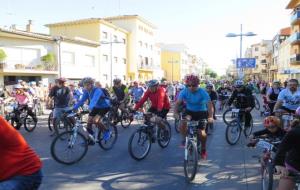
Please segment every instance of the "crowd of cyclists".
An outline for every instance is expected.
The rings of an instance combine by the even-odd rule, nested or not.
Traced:
[[[249,136],[249,146],[255,146],[257,137],[265,136],[272,138],[280,138],[281,142],[274,158],[274,163],[277,173],[282,175],[277,189],[284,190],[294,189],[295,183],[293,178],[289,177],[289,172],[300,173],[300,90],[298,80],[292,78],[282,87],[279,81],[275,81],[269,86],[265,83],[261,82],[237,80],[233,81],[201,81],[198,76],[190,74],[186,76],[183,82],[174,83],[165,81],[152,80],[142,83],[136,81],[126,85],[119,79],[114,79],[112,88],[104,88],[100,83],[89,77],[84,78],[77,83],[70,82],[63,78],[56,79],[54,85],[49,88],[42,87],[41,83],[20,81],[10,90],[5,89],[0,92],[4,105],[10,102],[17,102],[14,111],[16,125],[12,126],[18,130],[22,124],[18,122],[20,113],[25,110],[36,125],[38,118],[33,106],[35,98],[44,103],[43,109],[53,109],[53,126],[55,130],[52,135],[58,135],[58,126],[64,113],[71,110],[76,114],[86,104],[88,116],[87,123],[87,131],[90,135],[94,135],[93,125],[97,125],[107,138],[111,133],[102,121],[103,117],[110,112],[112,106],[116,104],[121,112],[129,112],[131,122],[136,112],[150,112],[155,115],[159,127],[164,128],[162,121],[167,119],[168,112],[173,111],[174,118],[180,120],[180,131],[182,138],[180,146],[184,148],[187,131],[187,120],[201,121],[205,120],[206,122],[200,122],[197,129],[200,141],[199,154],[202,159],[207,159],[208,155],[206,147],[207,136],[206,131],[207,123],[212,123],[217,119],[216,112],[233,107],[245,110],[245,127],[249,127],[252,119],[251,113],[255,106],[254,92],[260,92],[265,104],[269,109],[269,114],[264,119],[263,125],[265,129],[255,132]],[[0,170],[0,189],[32,189],[37,189],[42,179],[40,171],[41,165],[33,152],[21,135],[13,130],[7,121],[0,117],[0,168],[5,168]],[[280,116],[286,112],[292,114],[295,118],[287,129],[282,128]],[[34,158],[31,164],[27,162],[28,166],[14,168],[12,165],[20,166],[24,159]],[[5,138],[9,134],[16,136],[14,146],[6,146],[11,143],[11,138]],[[89,145],[93,145],[95,141],[89,141]],[[9,114],[5,109],[2,114]],[[115,126],[119,121],[115,119]],[[10,161],[13,156],[15,161]]]

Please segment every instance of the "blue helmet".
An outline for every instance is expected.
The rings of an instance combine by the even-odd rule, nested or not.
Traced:
[[[151,80],[150,80],[147,85],[149,86],[147,87],[151,87],[158,86],[159,85],[159,81],[155,79]]]

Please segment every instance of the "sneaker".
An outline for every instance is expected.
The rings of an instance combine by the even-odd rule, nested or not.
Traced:
[[[200,157],[202,158],[200,159],[206,160],[207,158],[207,154],[206,150],[202,150],[204,151],[201,151]]]
[[[181,148],[185,148],[185,142],[187,141],[183,140],[182,140],[179,146]]]
[[[88,142],[88,146],[92,146],[96,144],[95,143],[93,140],[89,139]]]

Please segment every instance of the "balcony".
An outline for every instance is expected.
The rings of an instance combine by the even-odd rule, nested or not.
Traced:
[[[300,54],[293,54],[295,55],[291,55],[290,60],[290,64],[300,64]]]
[[[29,64],[31,63],[25,64],[21,64],[24,62],[20,61],[8,61],[4,62],[1,62],[0,65],[0,73],[21,73],[40,74],[58,74],[58,70],[56,64],[55,65],[55,66],[48,65],[44,63],[39,63]]]
[[[278,69],[278,65],[271,65],[269,69],[271,71],[277,71]]]
[[[300,11],[295,11],[295,12],[291,17],[291,25],[299,25],[300,23]]]
[[[299,45],[300,43],[300,33],[299,32],[292,34],[289,38],[289,43],[290,41],[291,45]]]
[[[140,63],[138,66],[138,70],[146,71],[151,72],[154,70],[154,66],[153,65]]]

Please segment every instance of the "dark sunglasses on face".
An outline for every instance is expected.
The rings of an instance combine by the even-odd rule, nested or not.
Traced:
[[[197,87],[199,85],[185,85],[188,87]]]

